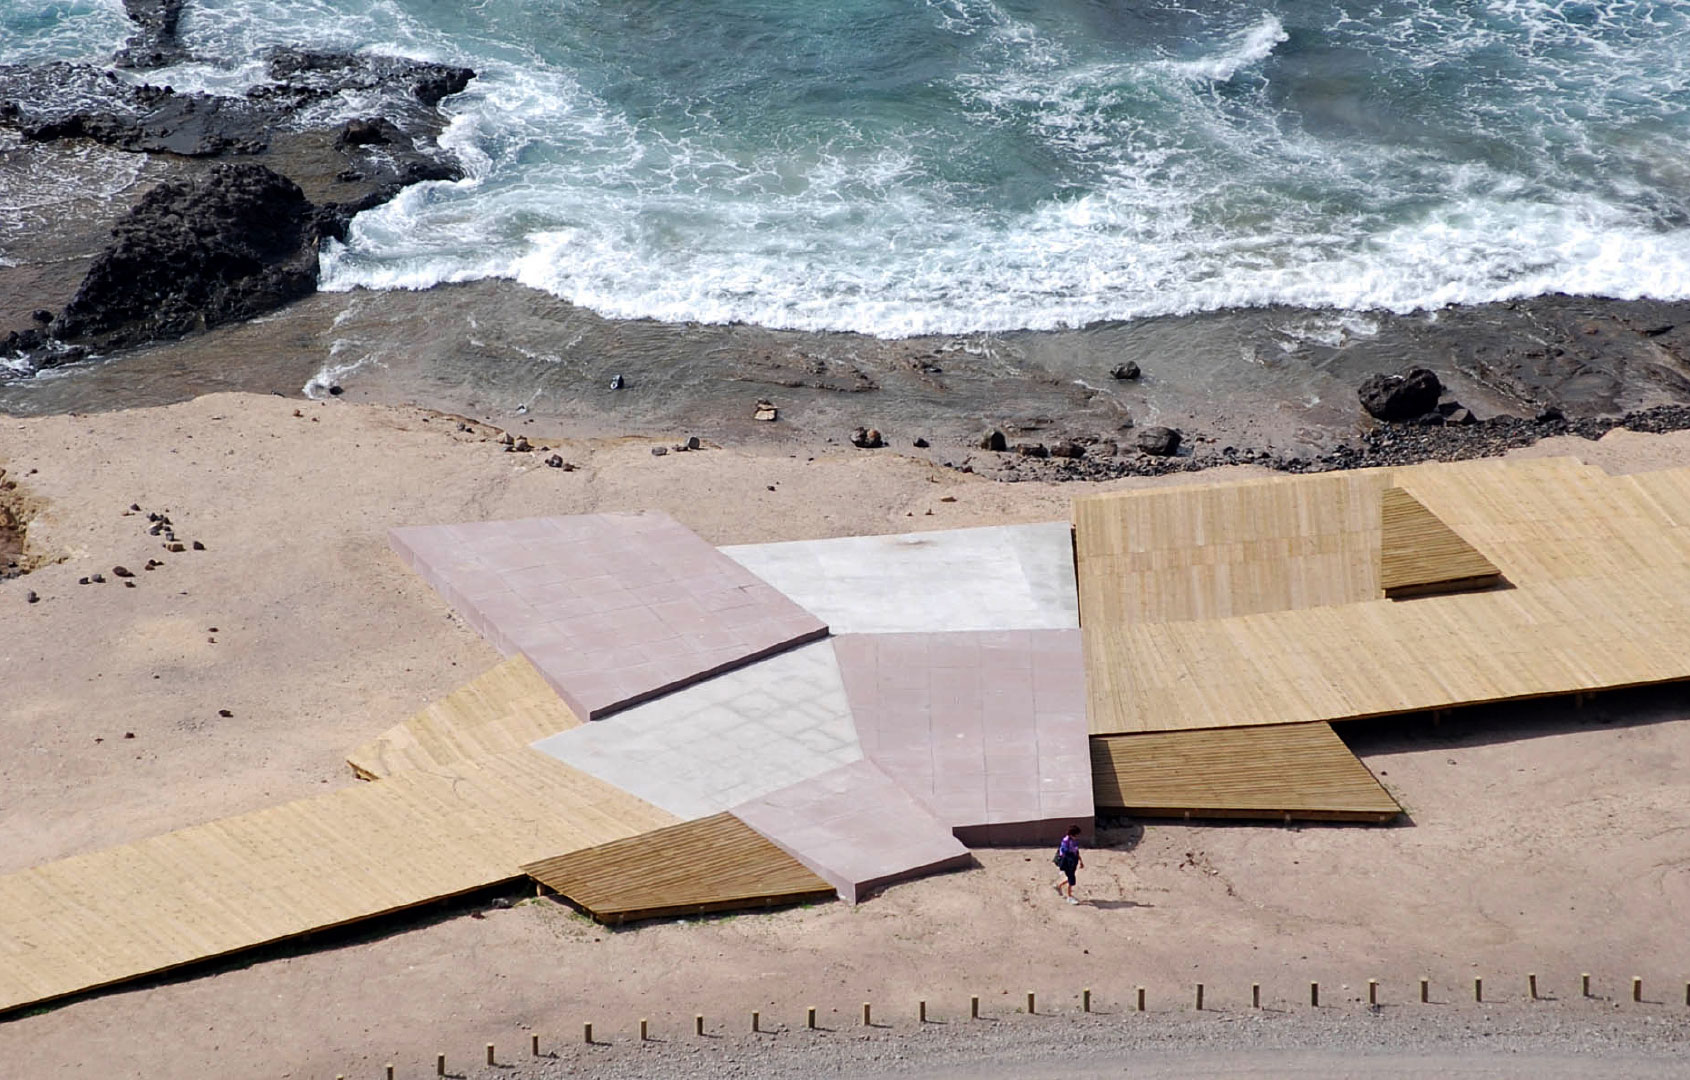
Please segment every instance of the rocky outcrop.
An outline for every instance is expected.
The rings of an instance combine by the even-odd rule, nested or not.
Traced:
[[[51,327],[53,338],[108,349],[187,333],[255,316],[313,292],[317,279],[318,213],[295,183],[253,162],[220,164],[198,183],[164,183],[145,195],[138,206],[115,227],[112,245],[97,258],[77,293]]]
[[[137,29],[114,58],[113,63],[119,67],[145,70],[169,65],[187,59],[187,53],[178,40],[178,27],[186,0],[124,0],[124,10]]]
[[[1402,374],[1375,374],[1368,377],[1358,389],[1358,396],[1364,409],[1374,418],[1387,421],[1407,421],[1435,412],[1443,388],[1437,376],[1427,368],[1415,367]]]
[[[0,65],[0,123],[35,141],[84,139],[129,152],[171,155],[173,160],[257,157],[273,168],[234,169],[208,163],[181,169],[200,180],[168,183],[150,193],[114,230],[111,244],[94,262],[75,297],[62,312],[8,333],[0,326],[0,354],[23,358],[25,371],[61,364],[85,356],[87,349],[125,347],[250,317],[312,292],[315,287],[317,242],[323,236],[343,238],[352,215],[386,202],[411,183],[462,178],[462,170],[432,143],[441,123],[436,107],[445,96],[462,91],[475,74],[466,68],[405,59],[278,48],[265,56],[269,80],[238,96],[189,93],[122,80],[112,71],[85,64]],[[183,0],[125,0],[136,30],[117,62],[143,69],[182,59],[176,31]],[[313,107],[331,115],[339,96],[352,91],[382,112],[326,128],[305,121]]]
[[[268,145],[273,131],[303,109],[350,90],[384,99],[400,129],[408,119],[414,128],[433,120],[432,111],[443,97],[461,91],[475,74],[470,69],[392,57],[339,55],[280,48],[270,54],[267,66],[273,81],[253,87],[240,97],[179,92],[168,86],[135,85],[119,79],[112,72],[84,64],[0,65],[0,120],[34,140],[80,137],[132,152],[163,152],[194,157],[258,153]]]

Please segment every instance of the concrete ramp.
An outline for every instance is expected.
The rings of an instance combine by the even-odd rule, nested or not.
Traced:
[[[392,547],[475,629],[506,655],[522,653],[578,716],[590,720],[826,634],[826,625],[665,514],[650,512],[590,515],[392,529]]]
[[[869,761],[856,762],[735,807],[734,814],[836,888],[841,898],[855,904],[876,887],[944,870],[971,866],[972,856],[943,823]]]

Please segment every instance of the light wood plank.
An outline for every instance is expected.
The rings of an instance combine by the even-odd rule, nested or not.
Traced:
[[[525,865],[523,871],[605,923],[792,903],[833,897],[835,888],[736,817],[726,812],[585,850],[564,854]]]
[[[1139,816],[1195,816],[1383,822],[1401,813],[1398,804],[1325,723],[1094,737],[1091,743],[1095,797],[1099,807],[1120,809]]]
[[[503,662],[480,677],[349,753],[347,760],[357,775],[372,779],[415,768],[428,768],[511,751],[580,725],[581,721],[526,658],[519,655]]]
[[[1381,492],[1381,553],[1380,584],[1388,599],[1487,587],[1501,581],[1500,571],[1483,555],[1402,488],[1391,487]]]
[[[547,756],[527,748],[428,770],[413,770],[320,796],[0,876],[0,1012],[519,878],[524,863],[649,832],[674,823],[674,816]]]

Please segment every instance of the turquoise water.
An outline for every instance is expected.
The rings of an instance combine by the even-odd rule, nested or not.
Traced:
[[[1281,3],[1024,3],[941,0],[611,2],[387,0],[190,0],[183,36],[201,61],[148,76],[158,82],[236,91],[261,76],[254,54],[277,43],[400,53],[473,65],[482,76],[446,107],[452,119],[443,140],[469,167],[465,182],[423,185],[356,220],[350,240],[324,253],[325,287],[419,288],[449,280],[506,276],[612,316],[902,334],[1082,325],[1099,320],[1264,305],[1403,311],[1561,291],[1621,297],[1690,295],[1690,0],[1581,3],[1285,0]],[[129,31],[117,2],[10,0],[0,18],[0,60],[106,57]],[[369,102],[336,103],[349,116]]]

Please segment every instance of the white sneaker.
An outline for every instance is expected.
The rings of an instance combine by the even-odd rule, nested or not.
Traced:
[[[1080,902],[1071,896],[1066,898],[1066,902],[1072,905],[1076,905]]]

